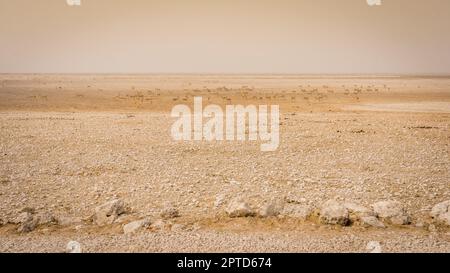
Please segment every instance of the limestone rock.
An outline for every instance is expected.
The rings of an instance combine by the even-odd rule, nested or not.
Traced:
[[[67,244],[66,249],[66,253],[82,253],[82,251],[81,244],[75,241],[71,241]]]
[[[450,200],[448,200],[440,203],[434,206],[431,211],[430,216],[437,222],[445,225],[450,226]]]
[[[125,206],[123,201],[119,199],[115,199],[115,200],[110,201],[100,206],[99,206],[95,209],[95,213],[93,218],[94,222],[95,223],[100,226],[108,225],[113,223],[118,217],[120,215],[126,212],[125,207]]]
[[[382,253],[382,248],[380,243],[376,241],[371,241],[367,244],[366,249],[367,250],[371,253]]]
[[[398,225],[406,225],[410,223],[410,218],[406,211],[403,207],[401,203],[396,201],[382,201],[376,203],[372,205],[375,213],[381,219],[386,221],[391,224]]]
[[[238,217],[245,217],[254,216],[254,212],[251,209],[248,204],[241,199],[233,199],[229,204],[226,210],[226,212],[228,216],[233,218]]]
[[[320,211],[320,214],[319,219],[321,223],[331,225],[338,225],[345,226],[349,224],[350,223],[349,212],[347,208],[342,204],[334,200],[330,200],[325,203],[322,207]]]

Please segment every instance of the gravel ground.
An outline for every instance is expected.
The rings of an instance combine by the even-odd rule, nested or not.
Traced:
[[[77,81],[47,76],[39,80],[22,76],[3,76],[0,97],[0,252],[61,252],[69,240],[78,240],[86,252],[191,252],[213,251],[300,252],[364,252],[369,241],[379,241],[386,252],[450,252],[449,227],[434,225],[428,214],[434,205],[450,199],[449,112],[450,80],[387,79],[363,80],[289,79],[237,79],[219,78],[217,82],[194,78],[180,80],[154,79],[145,82],[141,79],[124,79],[137,84],[121,92],[123,81],[81,79]],[[180,103],[191,104],[192,95],[208,96],[208,101],[221,105],[220,97],[227,96],[230,102],[263,104],[267,102],[281,104],[280,146],[276,152],[260,152],[258,142],[174,142],[170,135],[171,118],[169,112],[172,105]],[[390,200],[399,201],[411,217],[411,224],[403,228],[389,226],[385,229],[354,227],[339,228],[320,225],[313,219],[292,220],[288,217],[237,219],[229,219],[225,212],[228,201],[239,196],[254,210],[272,201],[294,203],[316,209],[330,199],[355,203],[368,207],[377,201]],[[128,211],[119,217],[112,227],[95,227],[90,218],[98,206],[117,198],[125,201]],[[30,233],[18,234],[15,219],[25,209],[37,214],[47,213],[59,221],[57,225],[41,225]],[[152,227],[134,234],[122,234],[122,224],[146,217],[152,218]],[[159,212],[168,206],[175,207],[180,217],[162,220]],[[414,107],[400,107],[398,112],[384,106],[387,102],[397,106],[413,103]],[[352,107],[371,104],[370,110]],[[250,82],[249,87],[243,87],[243,82]],[[383,105],[374,111],[378,102]]]
[[[263,233],[259,232],[243,233],[215,232],[209,231],[176,233],[172,232],[153,233],[148,232],[131,235],[79,234],[33,235],[28,236],[6,235],[0,243],[0,252],[64,252],[69,241],[74,240],[80,243],[83,252],[169,252],[280,252],[284,253],[291,252],[352,252],[363,253],[370,252],[366,245],[371,241],[379,241],[383,252],[450,252],[450,234],[424,234],[420,232],[400,231],[368,232],[356,232],[349,230],[345,231],[328,231],[301,233],[303,232],[279,232]]]

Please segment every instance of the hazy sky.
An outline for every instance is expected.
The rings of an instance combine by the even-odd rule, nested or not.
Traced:
[[[66,0],[0,0],[0,73],[35,72],[60,73],[178,73],[414,73],[450,73],[450,0],[382,0],[382,5],[370,7],[365,0],[241,0],[81,0],[82,5],[78,7],[67,5]]]

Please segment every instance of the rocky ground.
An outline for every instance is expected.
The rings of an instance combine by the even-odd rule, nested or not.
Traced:
[[[450,155],[450,78],[310,78],[290,76],[58,76],[2,75],[0,81],[0,252],[61,252],[68,251],[99,252],[200,252],[204,251],[311,252],[450,252]],[[259,142],[215,141],[174,142],[169,134],[173,120],[169,111],[173,105],[181,103],[192,105],[193,96],[203,96],[204,103],[227,104],[280,104],[280,147],[274,152],[260,152]]]

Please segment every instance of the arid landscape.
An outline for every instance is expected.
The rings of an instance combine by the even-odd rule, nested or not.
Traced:
[[[390,252],[450,252],[450,77],[398,76],[240,75],[149,74],[135,75],[98,75],[2,74],[0,80],[0,252],[63,252],[80,250],[84,252]],[[280,105],[280,145],[275,152],[261,152],[257,141],[174,141],[169,132],[174,119],[170,115],[171,108],[178,104],[192,105],[194,96],[202,96],[204,104]]]

